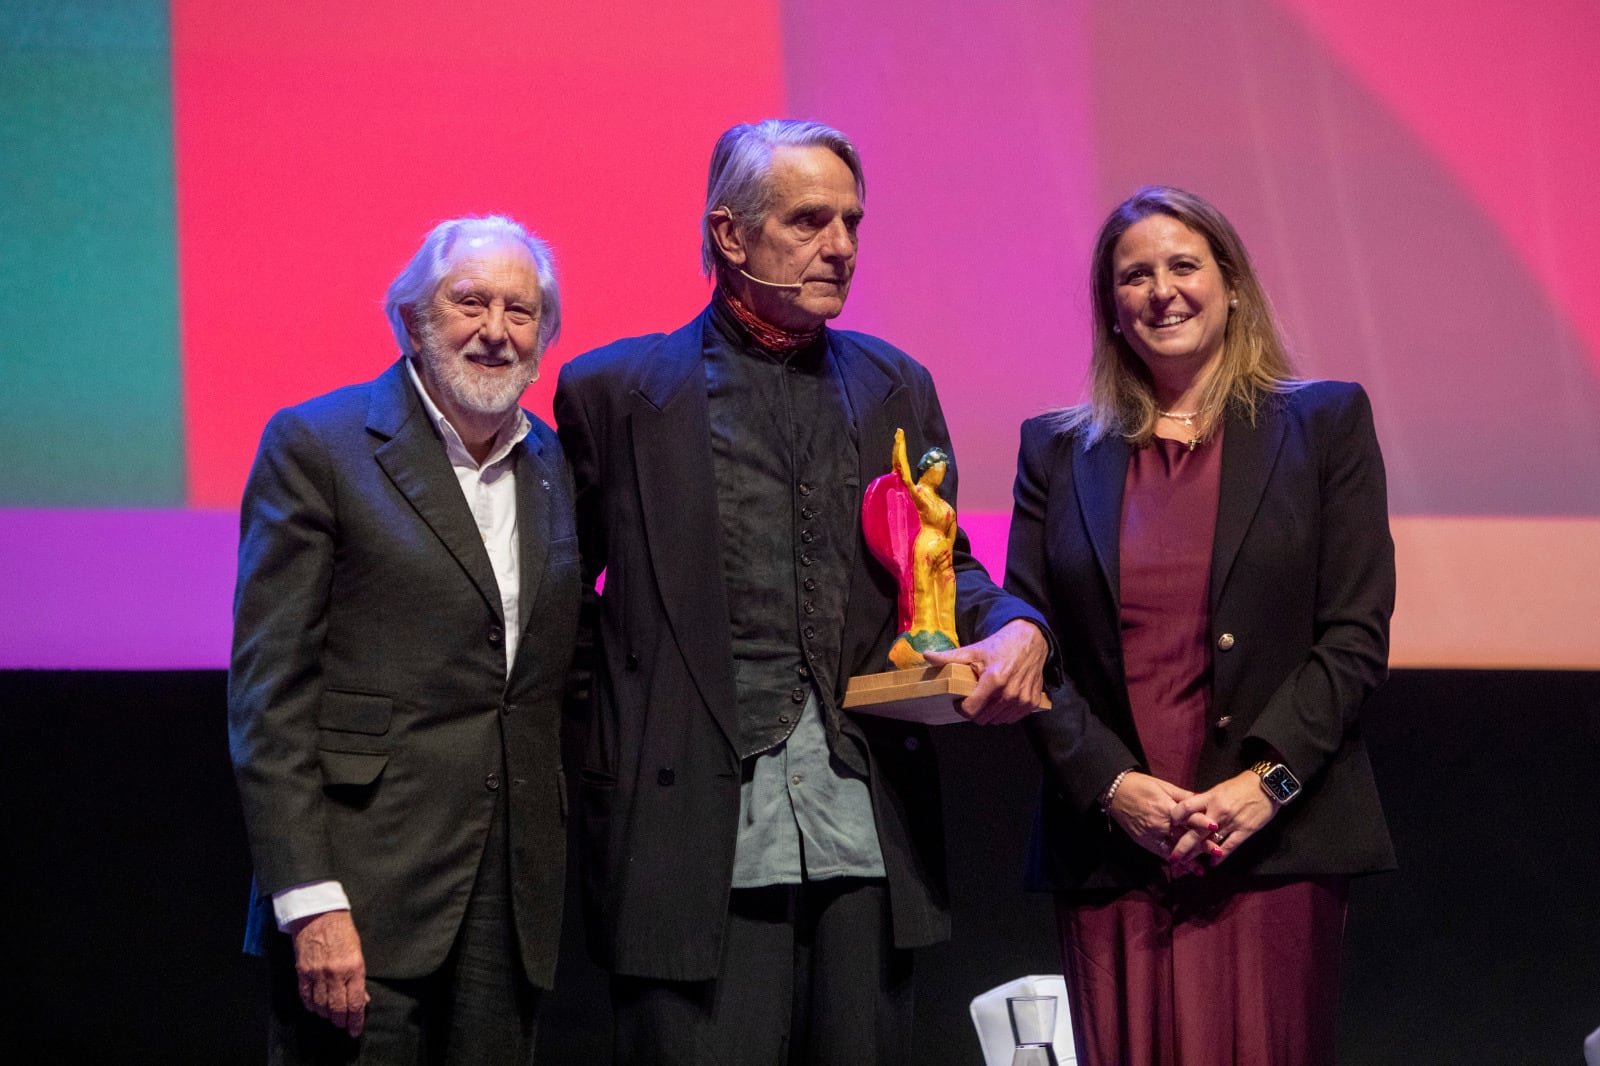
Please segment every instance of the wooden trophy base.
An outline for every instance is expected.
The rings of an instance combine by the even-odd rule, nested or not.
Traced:
[[[930,665],[916,668],[855,676],[849,679],[843,708],[853,712],[916,722],[927,725],[938,725],[970,722],[969,718],[960,712],[957,705],[976,688],[976,674],[966,664],[950,664],[942,667]],[[1041,707],[1048,707],[1048,700],[1041,696]]]

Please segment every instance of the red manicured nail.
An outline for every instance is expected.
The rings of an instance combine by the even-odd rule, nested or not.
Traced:
[[[1220,827],[1217,823],[1212,822],[1208,824],[1208,830],[1213,833],[1218,831]]]
[[[1211,849],[1211,854],[1213,858],[1222,858],[1224,854],[1219,848],[1213,847]]]

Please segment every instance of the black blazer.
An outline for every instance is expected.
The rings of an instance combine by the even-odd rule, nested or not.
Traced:
[[[1210,721],[1195,783],[1203,790],[1249,767],[1267,746],[1278,751],[1304,785],[1304,792],[1227,861],[1234,873],[1268,875],[1349,875],[1390,868],[1394,859],[1357,718],[1368,695],[1386,675],[1388,630],[1395,581],[1383,466],[1366,394],[1353,383],[1316,382],[1269,400],[1254,424],[1234,411],[1227,416],[1209,594],[1213,668]],[[1029,718],[1027,730],[1047,769],[1031,872],[1035,886],[1063,890],[1108,888],[1144,883],[1159,861],[1107,824],[1095,801],[1119,771],[1144,761],[1127,696],[1119,622],[1119,546],[1122,499],[1130,448],[1119,438],[1104,439],[1085,449],[1081,432],[1059,430],[1059,420],[1047,415],[1029,420],[1022,429],[1006,585],[1046,612],[1060,647],[1067,680],[1053,695],[1055,709]]]
[[[558,426],[577,484],[580,536],[588,576],[605,571],[590,724],[579,777],[584,848],[582,863],[592,951],[598,963],[617,973],[673,980],[708,980],[718,973],[732,872],[740,789],[739,727],[702,354],[706,313],[675,333],[621,340],[564,366],[554,400]],[[902,947],[922,946],[949,936],[936,756],[925,726],[846,714],[843,729],[866,742],[876,823],[887,872],[895,940]],[[895,348],[865,334],[828,330],[828,349],[846,389],[860,449],[855,503],[870,480],[888,471],[894,431],[904,427],[910,455],[950,442],[928,371]],[[894,579],[874,560],[858,532],[841,647],[839,697],[850,674],[881,671],[897,628]],[[963,637],[987,635],[1014,618],[1043,618],[993,584],[957,535],[958,627]],[[956,499],[955,468],[942,484],[945,498]]]
[[[261,951],[273,929],[269,893],[304,882],[337,878],[349,894],[369,973],[380,977],[411,978],[438,969],[455,938],[499,794],[507,797],[516,924],[529,979],[550,986],[559,942],[565,860],[559,739],[560,705],[572,656],[579,601],[579,569],[570,478],[553,432],[536,419],[516,458],[521,618],[505,621],[492,565],[442,444],[401,362],[373,382],[346,388],[278,413],[268,425],[244,495],[229,700],[230,743],[257,875],[249,946]],[[517,658],[507,680],[503,634],[507,623],[523,627]]]

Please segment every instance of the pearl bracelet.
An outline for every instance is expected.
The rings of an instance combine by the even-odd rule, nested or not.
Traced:
[[[1102,795],[1099,805],[1102,813],[1109,814],[1111,804],[1118,789],[1125,778],[1134,768],[1130,767],[1119,772]]]

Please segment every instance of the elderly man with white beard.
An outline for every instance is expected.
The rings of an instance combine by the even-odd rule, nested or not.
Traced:
[[[244,494],[229,697],[230,742],[256,873],[246,947],[272,960],[271,1062],[530,1063],[541,994],[552,982],[559,940],[565,861],[559,740],[560,705],[578,631],[579,576],[570,474],[552,430],[517,405],[560,325],[559,291],[548,246],[509,218],[494,216],[441,222],[389,288],[386,310],[402,356],[377,378],[280,411],[268,424]]]

